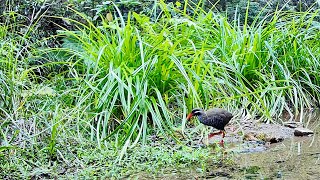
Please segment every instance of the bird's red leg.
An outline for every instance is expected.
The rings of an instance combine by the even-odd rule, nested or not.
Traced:
[[[219,143],[220,146],[224,148],[224,141],[222,139]]]
[[[224,131],[220,131],[215,133],[210,133],[208,138],[211,138],[216,135],[221,134],[222,134],[222,138],[226,137],[225,136],[225,132]]]
[[[210,133],[208,136],[209,139],[216,135],[221,134],[221,132],[217,132],[215,133]]]
[[[225,136],[225,131],[220,131],[219,133],[223,134],[222,135],[222,139],[219,143],[220,146],[224,148],[224,143],[223,139]]]

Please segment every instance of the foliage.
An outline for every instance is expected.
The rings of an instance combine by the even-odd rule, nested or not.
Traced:
[[[319,51],[317,39],[319,35],[318,26],[314,26],[313,18],[317,15],[306,13],[299,17],[296,13],[278,12],[269,22],[267,18],[261,22],[256,21],[251,25],[245,24],[241,28],[237,16],[233,24],[229,24],[226,18],[212,13],[201,13],[192,18],[178,9],[168,9],[166,5],[162,4],[163,11],[165,15],[153,22],[148,17],[134,13],[125,21],[119,10],[117,21],[110,22],[106,17],[98,27],[89,20],[84,24],[76,22],[79,30],[61,32],[66,38],[63,50],[69,53],[86,73],[84,77],[84,83],[79,86],[77,97],[77,106],[85,107],[84,112],[93,113],[94,123],[97,141],[104,140],[114,135],[121,146],[128,147],[131,141],[135,143],[140,139],[145,141],[150,125],[165,134],[171,134],[171,129],[177,123],[185,124],[184,115],[176,117],[173,112],[178,110],[179,114],[184,114],[193,107],[198,106],[206,108],[221,104],[228,104],[234,109],[245,109],[249,107],[268,120],[279,117],[283,110],[291,111],[290,106],[297,114],[301,109],[315,107],[318,100],[319,83],[316,73],[319,69],[318,63]],[[181,13],[181,17],[171,17],[173,13]],[[294,17],[292,21],[287,21],[289,17]],[[169,110],[168,106],[174,107]],[[184,99],[186,93],[188,97]]]
[[[13,179],[18,178],[22,179],[37,178],[72,178],[70,179],[79,178],[126,178],[130,176],[137,177],[141,176],[166,177],[171,171],[180,172],[189,171],[193,169],[198,169],[197,174],[205,174],[208,169],[213,165],[222,163],[226,164],[230,164],[229,157],[224,157],[223,161],[220,160],[224,152],[219,150],[214,153],[208,148],[203,148],[195,149],[183,146],[168,146],[163,142],[158,142],[158,146],[143,146],[139,144],[135,147],[129,150],[120,162],[118,162],[118,155],[111,145],[100,149],[96,148],[96,144],[89,140],[79,139],[75,136],[68,135],[69,137],[57,141],[57,154],[56,159],[52,159],[48,154],[44,143],[38,143],[29,147],[21,148],[13,147],[0,155],[0,177],[7,179]],[[59,134],[63,136],[68,134]]]
[[[254,116],[259,115],[262,120],[276,122],[284,111],[298,113],[306,108],[319,107],[319,81],[320,37],[319,24],[314,19],[318,17],[318,13],[305,12],[301,13],[283,11],[256,17],[249,23],[249,9],[243,15],[245,23],[241,24],[240,15],[236,14],[230,23],[226,17],[211,11],[205,13],[199,4],[167,4],[161,2],[155,6],[160,15],[150,17],[144,14],[131,12],[124,16],[115,3],[107,4],[105,8],[113,8],[115,12],[109,12],[105,9],[98,14],[97,21],[85,14],[69,9],[77,18],[62,18],[49,13],[39,15],[39,19],[25,24],[18,20],[26,17],[8,10],[1,18],[0,31],[0,134],[1,168],[26,173],[35,167],[39,167],[33,174],[48,172],[51,167],[41,167],[49,161],[55,169],[59,163],[68,164],[72,160],[76,163],[97,166],[123,159],[131,167],[130,161],[137,163],[143,155],[136,146],[148,148],[148,138],[152,135],[162,136],[164,144],[174,139],[178,146],[182,146],[182,151],[172,151],[169,147],[156,149],[168,157],[162,161],[160,155],[152,159],[159,161],[159,167],[174,161],[173,165],[188,163],[195,156],[197,163],[204,164],[201,160],[206,150],[192,155],[183,153],[188,151],[183,144],[187,144],[190,137],[195,135],[202,126],[198,126],[192,131],[186,125],[185,115],[194,107],[210,108],[214,106],[226,108],[236,114],[235,121],[242,113],[242,109]],[[43,39],[36,35],[38,22],[46,18],[53,19],[60,31],[53,39]],[[80,161],[76,150],[86,154]],[[87,173],[99,173],[108,169],[104,167],[96,171]],[[137,154],[137,158],[129,159],[131,154]],[[49,44],[58,39],[60,44]],[[147,156],[153,156],[158,152],[152,152]],[[30,176],[22,174],[23,179]],[[122,173],[117,169],[114,174]],[[111,156],[110,160],[102,158]],[[70,25],[66,28],[65,21]],[[21,169],[24,164],[26,169]]]
[[[319,9],[320,5],[317,1],[310,0],[290,1],[280,0],[276,1],[264,0],[233,0],[229,1],[223,0],[207,0],[203,2],[203,7],[205,10],[210,9],[216,9],[226,14],[230,21],[232,21],[234,17],[240,14],[239,18],[242,24],[246,21],[250,24],[253,22],[255,17],[259,17],[262,21],[267,16],[274,13],[278,11],[303,12],[310,12],[315,13]],[[250,9],[248,17],[245,16],[247,9]],[[320,18],[315,18],[319,22]]]

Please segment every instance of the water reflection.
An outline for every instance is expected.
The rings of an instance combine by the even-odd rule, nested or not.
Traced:
[[[320,128],[320,122],[319,113],[309,113],[303,120],[305,127],[309,128],[315,132],[315,134],[309,137],[294,137],[287,139],[280,143],[272,144],[270,148],[264,152],[246,153],[242,153],[237,155],[236,162],[239,164],[242,171],[235,176],[235,178],[265,178],[302,179],[320,179],[320,140],[319,136]],[[252,167],[260,167],[256,171],[252,171]],[[298,121],[302,118],[300,118],[296,121]]]

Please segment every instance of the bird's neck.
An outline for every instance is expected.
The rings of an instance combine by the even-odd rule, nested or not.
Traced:
[[[202,123],[206,121],[207,120],[207,116],[205,112],[203,112],[197,116],[200,122]]]

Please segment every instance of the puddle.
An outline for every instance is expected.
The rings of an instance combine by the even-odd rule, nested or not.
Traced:
[[[315,134],[309,137],[296,137],[286,138],[283,142],[272,144],[268,147],[260,146],[260,150],[253,149],[252,152],[236,153],[234,160],[241,170],[232,175],[233,178],[248,179],[277,179],[275,178],[284,179],[320,179],[320,136],[319,138],[320,130],[320,114],[316,113],[308,116],[313,118],[307,122],[307,127],[314,131]],[[247,146],[243,144],[240,146]],[[251,149],[250,147],[246,149]]]
[[[314,135],[313,137],[296,137],[291,139],[287,139],[284,141],[275,145],[268,150],[260,152],[239,154],[235,156],[235,161],[239,165],[243,172],[234,177],[244,177],[267,178],[301,179],[319,179],[320,175],[320,140],[318,135]],[[258,167],[254,172],[252,169],[253,167]]]
[[[230,155],[234,163],[230,164],[221,161],[221,165],[214,164],[208,168],[206,172],[199,172],[197,167],[187,167],[184,169],[166,169],[157,176],[146,173],[141,173],[131,176],[140,179],[227,179],[300,179],[320,179],[320,111],[306,114],[303,117],[304,127],[313,130],[314,134],[312,136],[294,137],[294,129],[274,124],[269,124],[259,123],[252,121],[243,121],[237,122],[238,126],[234,124],[227,128],[227,135],[225,138],[225,146],[226,156]],[[191,142],[190,146],[196,148],[200,147],[206,143],[210,144],[220,142],[221,136],[213,137],[211,142],[207,139],[196,139],[198,136],[194,135],[195,138]],[[281,140],[276,143],[266,143],[267,137],[274,137]],[[298,118],[292,121],[299,121]],[[232,130],[233,127],[238,130]]]

